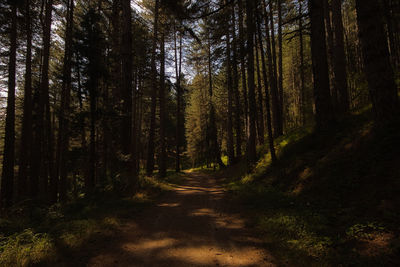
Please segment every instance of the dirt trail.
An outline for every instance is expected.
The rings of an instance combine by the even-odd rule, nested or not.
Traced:
[[[263,247],[262,241],[256,238],[250,229],[246,228],[244,221],[237,212],[233,212],[233,207],[224,199],[225,195],[223,188],[219,186],[214,178],[200,173],[188,173],[184,185],[175,187],[173,191],[167,194],[153,207],[146,210],[122,229],[117,239],[102,245],[86,262],[88,266],[201,266],[275,266],[273,258]]]

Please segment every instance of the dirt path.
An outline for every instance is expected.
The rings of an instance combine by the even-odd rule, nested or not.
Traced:
[[[132,222],[128,223],[121,231],[116,241],[111,241],[103,246],[86,261],[88,266],[201,266],[274,266],[273,259],[263,247],[263,243],[255,237],[251,230],[247,229],[244,222],[237,213],[232,212],[229,201],[224,201],[225,194],[223,188],[219,186],[214,178],[201,173],[188,173],[184,185],[176,187],[172,192],[167,194],[153,207],[148,209]]]

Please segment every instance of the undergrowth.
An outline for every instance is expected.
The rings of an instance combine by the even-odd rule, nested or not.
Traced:
[[[89,197],[77,199],[64,205],[56,204],[51,206],[41,205],[30,201],[26,201],[13,207],[6,217],[0,218],[0,266],[31,266],[35,265],[56,266],[58,262],[68,258],[94,240],[111,236],[125,221],[135,217],[137,213],[150,204],[157,195],[172,188],[169,184],[152,177],[142,177],[139,181],[140,190],[135,195],[122,197],[119,193],[105,190],[96,193]],[[179,175],[170,175],[168,179],[176,183],[179,179]]]
[[[296,130],[276,140],[278,163],[272,166],[269,154],[261,155],[267,147],[259,147],[260,160],[250,173],[246,173],[244,164],[239,164],[222,173],[232,197],[245,206],[252,223],[264,237],[268,247],[280,263],[296,266],[400,266],[400,247],[399,236],[400,172],[398,167],[400,146],[400,123],[375,128],[369,119],[369,110],[348,118],[333,129],[324,133],[315,133],[309,130]]]

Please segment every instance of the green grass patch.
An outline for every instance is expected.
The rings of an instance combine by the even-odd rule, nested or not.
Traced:
[[[44,265],[54,266],[59,261],[67,260],[70,256],[86,247],[93,241],[112,236],[119,227],[126,221],[134,218],[141,211],[150,205],[159,194],[171,188],[169,184],[152,177],[141,177],[139,181],[140,190],[133,195],[125,196],[109,191],[99,191],[87,198],[81,198],[64,205],[57,204],[50,207],[27,201],[14,207],[7,217],[0,219],[0,266],[21,266]]]

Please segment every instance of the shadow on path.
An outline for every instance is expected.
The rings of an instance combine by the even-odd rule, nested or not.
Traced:
[[[76,264],[91,266],[241,266],[275,266],[273,257],[266,251],[264,243],[254,235],[252,231],[245,227],[245,222],[238,213],[234,213],[229,200],[226,200],[223,188],[219,186],[214,178],[200,173],[187,173],[184,185],[176,186],[174,190],[166,195],[152,207],[147,209],[138,217],[126,224],[114,238],[108,242],[102,242],[95,244],[95,248],[88,248],[89,251],[82,251],[81,259]]]

